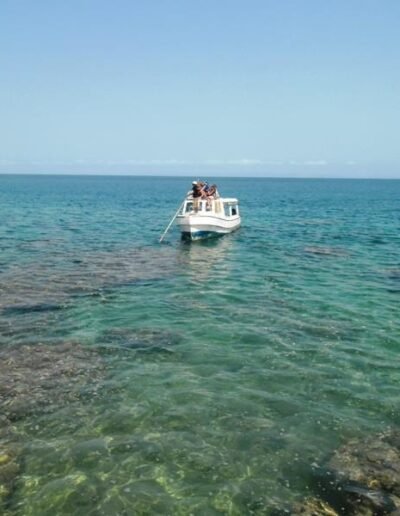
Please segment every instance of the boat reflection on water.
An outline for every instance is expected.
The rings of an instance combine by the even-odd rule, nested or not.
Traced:
[[[217,268],[219,277],[226,275],[230,268],[230,262],[229,258],[235,246],[235,239],[232,235],[222,238],[208,239],[197,241],[195,245],[191,244],[190,241],[182,240],[180,243],[180,251],[178,260],[179,264],[187,274],[192,275],[199,281],[206,280],[215,275]]]

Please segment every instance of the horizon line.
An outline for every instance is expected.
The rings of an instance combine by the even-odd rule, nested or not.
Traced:
[[[89,173],[73,172],[67,173],[35,172],[0,172],[0,176],[37,176],[41,177],[45,176],[58,177],[92,177],[127,178],[131,177],[142,178],[183,178],[181,179],[197,177],[198,179],[198,174],[185,175],[169,174],[145,174],[123,173],[112,174],[108,173]],[[399,181],[400,177],[352,176],[298,176],[274,175],[270,176],[262,175],[225,175],[205,174],[204,177],[215,177],[221,179],[264,179],[277,180],[281,179],[302,180],[366,180],[389,181]]]

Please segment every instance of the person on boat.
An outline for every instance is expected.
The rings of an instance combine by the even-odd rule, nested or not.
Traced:
[[[210,209],[212,204],[212,200],[216,198],[217,192],[217,188],[215,184],[210,186],[209,186],[206,192],[205,193],[205,199],[206,197],[208,209]]]
[[[192,196],[194,199],[197,198],[201,198],[203,194],[203,192],[202,190],[203,186],[202,182],[198,181],[193,181],[192,184]]]
[[[202,182],[201,181],[202,187],[201,186],[202,197],[204,199],[206,199],[208,196],[209,189],[210,187],[206,181]]]
[[[217,191],[217,185],[214,184],[210,186],[207,191],[207,197],[212,199],[216,197]]]
[[[208,183],[204,181],[193,181],[192,186],[192,193],[194,198],[198,198],[207,199],[209,187]]]
[[[193,181],[192,184],[192,188],[193,208],[195,212],[197,212],[199,208],[199,201],[203,196],[202,187],[202,183],[199,181]]]

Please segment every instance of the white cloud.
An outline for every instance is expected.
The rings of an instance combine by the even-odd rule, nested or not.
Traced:
[[[311,166],[324,166],[328,165],[328,162],[325,160],[309,160],[304,162],[304,165]]]
[[[244,158],[245,159],[235,160],[231,160],[226,163],[230,165],[250,166],[259,165],[263,164],[264,163],[260,160],[256,159],[252,159]]]
[[[266,163],[258,159],[253,159],[243,158],[241,159],[219,160],[206,160],[202,162],[197,163],[201,165],[226,166],[228,165],[239,166],[253,166],[265,164]]]
[[[299,161],[291,160],[286,164],[293,166],[326,166],[329,164],[326,160],[320,159],[322,160],[311,160]]]

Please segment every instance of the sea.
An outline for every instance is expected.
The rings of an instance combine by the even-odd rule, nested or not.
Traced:
[[[399,427],[400,271],[400,180],[203,178],[216,183],[222,196],[239,198],[242,221],[240,230],[215,240],[185,243],[174,225],[160,244],[159,239],[196,177],[57,176],[1,175],[0,182],[0,512],[12,516],[217,515],[276,514],[289,511],[292,504],[314,493],[313,474],[344,443]]]

